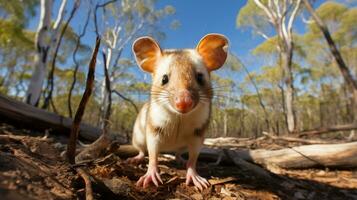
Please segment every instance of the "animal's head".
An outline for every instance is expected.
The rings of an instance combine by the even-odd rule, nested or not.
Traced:
[[[209,103],[212,97],[212,93],[210,77],[210,72],[219,69],[224,63],[227,57],[228,41],[225,36],[218,34],[208,34],[201,39],[195,49],[171,50],[162,50],[157,42],[152,37],[142,37],[137,39],[133,45],[133,50],[138,64],[143,70],[152,74],[153,81],[151,90],[152,100],[158,102],[167,107],[171,110],[178,113],[187,113],[191,111],[200,103]]]

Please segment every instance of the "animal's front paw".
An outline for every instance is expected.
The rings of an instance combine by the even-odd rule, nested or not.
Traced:
[[[149,187],[150,182],[153,182],[158,188],[159,184],[159,181],[162,185],[163,183],[163,182],[160,177],[157,167],[154,167],[150,168],[149,166],[148,170],[145,175],[144,175],[137,181],[136,185],[137,187],[141,187],[146,188],[148,185]]]
[[[198,175],[198,174],[195,169],[194,169],[190,167],[187,170],[186,181],[186,185],[189,185],[192,181],[194,185],[202,191],[204,187],[205,189],[208,188],[210,184],[209,183],[206,179]]]
[[[138,164],[144,161],[144,157],[145,157],[144,153],[142,153],[140,152],[139,154],[133,157],[127,159],[125,162],[129,164]]]

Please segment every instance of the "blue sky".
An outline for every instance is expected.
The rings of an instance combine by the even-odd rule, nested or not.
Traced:
[[[250,71],[259,70],[259,66],[263,65],[264,60],[253,57],[250,53],[257,45],[265,40],[259,36],[255,35],[248,29],[237,28],[235,23],[237,14],[242,7],[247,3],[243,0],[158,0],[156,7],[161,8],[167,5],[171,5],[175,7],[176,11],[175,15],[165,18],[158,24],[161,31],[165,32],[166,38],[161,43],[162,48],[194,48],[201,37],[208,33],[216,32],[226,35],[230,41],[230,50],[236,54],[243,61]],[[77,13],[71,24],[77,32],[82,29],[87,10],[87,6],[83,5]],[[89,45],[93,46],[95,39],[93,24],[91,23],[84,38],[84,42]],[[305,27],[300,18],[297,18],[294,28],[295,32],[303,33]],[[181,26],[175,30],[170,29],[170,23],[175,19],[180,20]],[[30,21],[30,29],[36,29],[39,17],[37,16]],[[123,56],[131,56],[130,42],[125,49]],[[58,10],[60,0],[55,0],[54,10]],[[68,1],[71,2],[67,7],[69,12],[72,6],[73,1]],[[316,7],[325,1],[319,0],[315,4]],[[106,0],[101,1],[106,3]]]

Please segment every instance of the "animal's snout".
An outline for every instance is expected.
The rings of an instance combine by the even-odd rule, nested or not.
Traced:
[[[192,97],[190,92],[186,90],[181,90],[183,91],[179,91],[175,97],[175,106],[178,111],[182,113],[186,113],[192,109],[193,103]]]

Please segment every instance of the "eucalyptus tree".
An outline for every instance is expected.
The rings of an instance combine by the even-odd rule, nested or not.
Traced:
[[[106,66],[108,67],[109,76],[111,82],[116,82],[125,71],[124,65],[121,66],[119,61],[123,50],[132,40],[134,38],[142,34],[147,34],[154,35],[160,39],[163,35],[155,25],[159,20],[168,15],[171,15],[175,13],[175,9],[171,6],[166,6],[161,9],[155,9],[155,0],[124,0],[120,1],[114,1],[107,5],[101,4],[95,5],[99,15],[95,14],[96,32],[103,38],[103,42],[107,56]],[[106,110],[108,96],[109,94],[105,89],[105,81],[104,78],[101,82],[101,93],[100,97],[101,103],[101,111]],[[103,7],[102,12],[99,12],[98,7]],[[102,23],[98,24],[100,19]]]
[[[315,55],[324,55],[326,60],[330,60],[332,64],[337,66],[343,78],[344,82],[349,89],[352,95],[354,104],[353,107],[354,113],[357,113],[357,91],[356,68],[356,63],[357,59],[356,54],[357,46],[356,48],[357,34],[356,28],[357,23],[356,19],[357,15],[357,8],[355,7],[349,8],[348,6],[334,2],[325,2],[315,11],[309,1],[303,0],[306,8],[311,15],[312,20],[309,21],[309,30],[305,38],[321,47],[315,52],[311,52]],[[354,120],[357,120],[357,115],[354,114]],[[326,67],[330,65],[329,63],[325,63]],[[321,56],[316,56],[316,58],[321,58]]]
[[[4,0],[0,0],[0,75],[0,91],[9,95],[18,96],[22,91],[23,93],[24,80],[27,76],[29,66],[32,62],[34,47],[33,49],[34,33],[31,31],[26,29],[30,20],[36,13],[36,7],[38,4],[37,0],[30,0],[26,1],[16,0],[10,1]],[[10,89],[15,87],[15,91]]]
[[[50,55],[53,54],[53,48],[57,43],[59,35],[59,29],[62,24],[64,16],[66,10],[67,0],[62,0],[61,4],[57,12],[57,16],[55,21],[51,27],[51,23],[53,8],[53,0],[41,0],[40,9],[40,18],[36,34],[35,41],[36,52],[34,70],[27,90],[26,97],[26,102],[32,105],[38,105],[40,97],[42,90],[43,83],[45,79],[47,70],[47,66]]]
[[[275,48],[279,53],[279,57],[281,60],[281,65],[284,70],[284,80],[286,88],[285,95],[285,102],[287,123],[288,131],[291,132],[295,131],[296,120],[294,110],[294,83],[292,71],[292,63],[294,48],[294,43],[292,27],[301,6],[301,0],[287,0],[279,1],[267,0],[263,1],[259,0],[248,0],[245,6],[239,11],[237,18],[237,26],[243,26],[252,27],[256,34],[258,34],[268,40],[272,37],[271,35],[275,32],[278,42]]]

